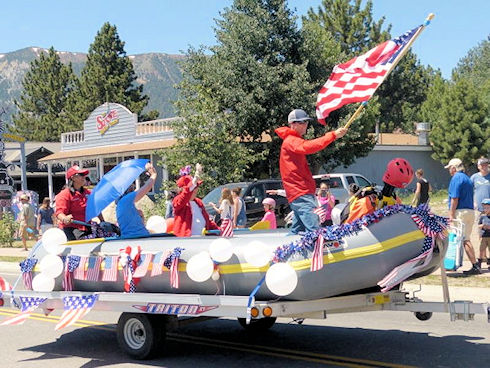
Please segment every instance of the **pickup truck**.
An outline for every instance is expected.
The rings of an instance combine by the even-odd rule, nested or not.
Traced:
[[[351,173],[332,173],[328,174],[324,174],[314,175],[313,178],[315,179],[317,188],[319,188],[322,181],[329,181],[331,193],[336,197],[336,203],[340,203],[345,202],[349,195],[348,188],[351,183],[355,183],[361,188],[367,186],[375,186],[375,184],[371,182],[363,176],[359,174]]]

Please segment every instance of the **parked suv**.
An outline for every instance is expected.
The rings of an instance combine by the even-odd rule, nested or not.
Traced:
[[[349,173],[332,173],[330,174],[322,174],[313,176],[316,182],[316,187],[319,188],[322,181],[326,181],[330,183],[331,192],[339,203],[345,202],[345,201],[349,196],[348,188],[351,183],[355,183],[361,188],[368,186],[375,186],[375,184],[371,182],[363,176],[359,174]]]
[[[278,227],[285,227],[285,217],[290,211],[289,205],[287,200],[284,196],[271,195],[267,195],[266,190],[283,189],[282,181],[278,179],[265,179],[248,182],[228,183],[215,188],[206,195],[202,200],[211,218],[214,218],[215,222],[219,222],[219,215],[208,203],[212,202],[219,206],[219,200],[221,196],[221,192],[224,187],[231,189],[238,187],[242,188],[241,195],[245,203],[246,207],[247,222],[246,226],[248,227],[261,220],[264,215],[262,200],[267,197],[273,198],[276,202],[276,206],[275,210]]]

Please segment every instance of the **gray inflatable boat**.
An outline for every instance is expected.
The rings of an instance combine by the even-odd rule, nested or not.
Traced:
[[[159,253],[169,254],[177,249],[181,250],[178,265],[178,288],[171,286],[169,268],[161,265],[162,273],[151,277],[151,269],[158,266],[156,262],[150,263],[147,270],[136,286],[136,292],[197,294],[212,295],[218,294],[248,296],[260,284],[255,296],[259,300],[278,299],[278,293],[270,290],[267,282],[263,282],[267,272],[277,260],[270,262],[263,266],[255,266],[247,261],[247,249],[259,245],[271,255],[273,261],[274,252],[288,244],[297,244],[302,241],[300,236],[288,234],[287,229],[269,230],[235,232],[234,236],[229,239],[232,249],[231,258],[223,262],[214,262],[213,277],[208,277],[205,281],[199,282],[189,276],[188,267],[192,257],[202,256],[207,257],[212,243],[221,238],[214,236],[200,236],[185,238],[179,238],[172,236],[156,236],[134,239],[94,239],[70,242],[63,245],[58,254],[66,259],[69,255],[101,258],[100,266],[96,266],[96,281],[73,279],[72,290],[100,292],[123,292],[128,270],[123,265],[119,264],[116,281],[101,281],[104,270],[106,257],[118,255],[124,249],[139,249],[141,254],[151,254],[154,260]],[[287,264],[293,269],[297,279],[293,289],[286,295],[279,294],[283,300],[308,300],[329,297],[377,287],[378,282],[398,266],[422,254],[426,236],[409,214],[400,212],[386,217],[342,238],[341,242],[325,242],[323,249],[323,267],[315,272],[310,271],[313,256],[311,250],[293,253],[287,260]],[[446,241],[438,240],[439,247],[434,247],[433,257],[414,277],[433,272],[440,263],[439,249],[446,249]],[[41,245],[34,250],[30,257],[40,261],[33,269],[33,277],[42,271],[40,264],[47,253],[46,248]],[[58,291],[64,290],[63,280],[68,262],[64,261],[65,272],[56,277],[54,289]]]

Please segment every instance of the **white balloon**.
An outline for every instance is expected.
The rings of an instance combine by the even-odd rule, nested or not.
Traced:
[[[297,285],[298,280],[297,275],[293,267],[286,263],[276,263],[270,267],[266,274],[265,281],[267,286],[271,292],[279,296],[283,296],[288,295],[293,292]]]
[[[216,281],[219,280],[220,276],[219,272],[216,270],[214,270],[211,277],[212,279],[212,280]]]
[[[187,263],[186,270],[187,274],[192,281],[199,282],[203,282],[207,280],[212,276],[214,269],[214,264],[212,260],[207,252],[202,252],[191,257]]]
[[[42,258],[39,265],[40,269],[40,272],[48,277],[55,278],[61,274],[63,270],[63,263],[60,257],[52,254],[48,254]]]
[[[225,262],[229,260],[233,254],[233,250],[231,242],[227,239],[223,238],[219,238],[214,240],[210,245],[209,250],[210,255],[213,260],[217,262]]]
[[[44,292],[48,292],[53,291],[55,284],[55,279],[46,275],[42,273],[38,273],[33,279],[32,282],[32,286],[34,291]]]
[[[272,258],[272,251],[268,248],[266,244],[260,241],[251,241],[243,250],[243,254],[246,262],[256,267],[262,267],[268,264]]]
[[[47,253],[56,255],[60,253],[64,249],[61,245],[67,243],[67,238],[63,230],[56,228],[50,228],[43,233],[41,241]]]
[[[165,218],[161,216],[155,215],[154,216],[150,216],[147,221],[146,227],[150,233],[165,233],[167,229],[167,226]]]

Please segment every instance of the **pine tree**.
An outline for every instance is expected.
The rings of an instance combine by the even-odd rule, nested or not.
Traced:
[[[431,88],[430,95],[434,92],[434,96],[423,104],[423,114],[432,125],[430,140],[434,150],[433,157],[444,163],[454,157],[460,158],[467,167],[482,155],[487,155],[490,150],[490,142],[488,138],[490,134],[490,127],[489,110],[482,96],[472,83],[462,78],[446,87],[439,82]],[[440,106],[438,106],[437,95],[440,96]]]
[[[23,81],[23,90],[19,101],[15,102],[18,108],[18,112],[13,118],[12,132],[22,136],[28,140],[39,141],[59,141],[61,133],[73,130],[67,119],[65,109],[65,103],[72,90],[76,78],[71,68],[71,64],[67,65],[62,64],[56,52],[52,46],[46,55],[42,52],[39,58],[32,61],[30,70],[26,74]]]
[[[132,112],[138,114],[139,120],[145,120],[142,112],[148,101],[148,96],[142,94],[143,86],[136,83],[136,77],[131,61],[124,50],[124,42],[120,39],[115,26],[105,23],[97,34],[89,49],[86,63],[82,71],[80,79],[73,97],[68,101],[68,109],[72,121],[81,124],[96,107],[106,102],[116,102],[128,107]],[[151,117],[155,119],[155,113],[151,111]]]

